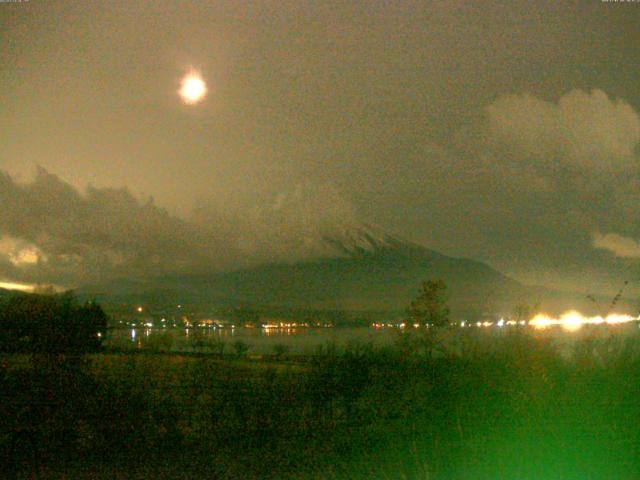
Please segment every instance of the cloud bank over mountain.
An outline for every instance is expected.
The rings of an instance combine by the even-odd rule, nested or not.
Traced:
[[[192,267],[195,263],[218,264],[220,255],[213,255],[212,251],[218,246],[215,238],[185,222],[169,215],[151,202],[140,203],[125,189],[101,189],[89,188],[82,194],[52,174],[40,169],[33,181],[25,184],[18,184],[7,175],[0,176],[0,233],[3,239],[0,243],[0,254],[4,254],[3,273],[18,280],[73,284],[82,279],[120,274],[127,272],[137,274],[168,271]]]
[[[637,263],[640,225],[636,219],[640,196],[640,120],[636,111],[625,101],[609,97],[602,91],[572,90],[554,102],[526,94],[501,96],[485,107],[475,122],[457,130],[451,142],[418,141],[411,152],[399,152],[397,164],[355,172],[349,181],[317,175],[302,181],[279,182],[251,192],[248,187],[220,194],[213,185],[210,197],[203,197],[189,215],[182,218],[172,215],[151,200],[141,201],[125,188],[88,188],[82,193],[52,173],[40,168],[32,181],[18,182],[5,173],[0,178],[0,276],[9,281],[44,282],[72,285],[108,278],[206,272],[235,269],[271,262],[291,262],[341,254],[325,238],[344,235],[371,221],[448,254],[476,258],[525,281],[563,286],[574,281],[585,289],[599,281],[611,284],[640,275]]]
[[[337,254],[322,239],[326,235],[356,226],[356,216],[350,204],[329,186],[296,186],[289,192],[281,192],[268,204],[238,209],[200,205],[189,221],[170,215],[151,200],[140,202],[125,188],[118,189],[89,187],[83,194],[44,169],[39,169],[33,181],[19,184],[6,174],[0,175],[0,275],[13,281],[48,282],[70,285],[116,277],[131,277],[208,272],[240,268],[266,262],[286,262]]]

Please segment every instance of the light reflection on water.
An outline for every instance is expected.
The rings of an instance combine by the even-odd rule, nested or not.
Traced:
[[[249,354],[254,353],[258,354],[273,353],[275,345],[286,345],[291,353],[315,353],[318,347],[333,343],[340,345],[353,341],[381,344],[390,342],[398,335],[395,330],[378,330],[366,327],[354,328],[272,328],[268,329],[256,328],[164,328],[136,328],[111,330],[104,345],[121,349],[142,348],[155,348],[177,352],[213,351],[220,342],[227,344],[226,352],[231,352],[233,343],[240,340],[250,346]]]
[[[217,353],[221,342],[226,345],[225,352],[232,353],[235,341],[241,341],[249,346],[249,354],[272,354],[277,345],[284,345],[292,354],[316,354],[319,348],[332,344],[338,347],[343,347],[350,343],[370,343],[380,346],[394,344],[403,333],[400,329],[390,328],[357,327],[331,328],[208,328],[192,327],[187,329],[179,328],[161,328],[150,328],[113,329],[109,333],[104,346],[122,349],[157,349],[161,351]],[[596,338],[608,335],[612,331],[603,326],[586,326],[578,331],[569,332],[562,329],[550,329],[544,330],[526,329],[527,334],[540,338],[544,337],[549,339],[561,349],[570,348],[578,340],[588,338]],[[462,337],[471,335],[489,343],[507,334],[509,329],[496,328],[485,329],[455,328],[446,333],[445,343],[459,343]],[[639,325],[635,323],[615,326],[613,331],[615,336],[620,338],[633,337],[640,338]]]

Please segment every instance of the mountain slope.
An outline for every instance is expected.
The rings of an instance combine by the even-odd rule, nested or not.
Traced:
[[[402,240],[370,227],[362,227],[325,236],[321,240],[333,255],[329,257],[293,263],[268,264],[236,271],[201,275],[166,276],[140,283],[120,282],[98,287],[82,289],[82,293],[103,296],[144,294],[155,298],[202,304],[248,305],[308,309],[401,311],[416,296],[421,281],[430,278],[442,278],[449,287],[450,304],[455,316],[478,316],[485,312],[493,312],[509,308],[515,299],[526,294],[526,287],[482,263],[467,259],[449,257],[415,244]]]

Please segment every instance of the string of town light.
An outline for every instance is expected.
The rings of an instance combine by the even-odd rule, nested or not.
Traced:
[[[488,321],[488,320],[471,322],[464,320],[450,324],[455,327],[465,328],[476,327],[483,328],[494,327],[498,328],[520,326],[527,326],[537,329],[544,329],[552,327],[560,327],[569,331],[575,331],[586,325],[618,325],[633,322],[640,322],[640,315],[635,317],[627,314],[612,313],[605,316],[585,316],[576,310],[570,310],[557,317],[553,317],[543,313],[539,313],[529,320],[500,319],[496,321]],[[277,322],[270,321],[257,326],[265,330],[289,329],[322,327],[333,327],[333,323],[319,322],[297,322],[293,321]],[[184,315],[178,325],[174,319],[172,326],[190,327],[235,328],[234,324],[210,319],[189,321]],[[405,322],[392,323],[388,322],[375,322],[370,325],[375,328],[418,328],[423,325],[416,323],[412,324]],[[149,321],[140,323],[139,327],[155,327],[154,323]],[[141,314],[144,310],[143,306],[137,306],[134,311]],[[163,329],[167,327],[166,318],[161,319]],[[131,323],[127,322],[127,326],[136,327],[138,322]],[[424,327],[428,328],[432,326],[427,323]],[[178,309],[182,309],[182,305],[178,305]],[[249,327],[255,328],[254,324]]]
[[[542,313],[535,315],[531,320],[506,320],[502,318],[497,321],[486,321],[468,322],[464,320],[453,324],[462,328],[475,327],[485,328],[492,327],[530,326],[536,329],[544,329],[557,326],[569,331],[575,331],[586,325],[617,325],[632,322],[640,322],[640,316],[635,317],[630,315],[613,313],[606,316],[595,316],[587,317],[576,311],[568,311],[557,317],[553,317]],[[421,324],[414,324],[400,323],[396,324],[388,323],[372,323],[373,328],[381,328],[388,327],[405,328],[409,327],[419,328]]]

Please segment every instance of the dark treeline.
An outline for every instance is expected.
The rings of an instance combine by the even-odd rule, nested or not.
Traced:
[[[70,353],[83,353],[97,351],[105,337],[107,326],[107,316],[99,305],[90,302],[80,306],[70,291],[59,295],[20,294],[9,297],[0,302],[0,351],[11,352]]]

